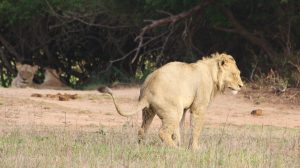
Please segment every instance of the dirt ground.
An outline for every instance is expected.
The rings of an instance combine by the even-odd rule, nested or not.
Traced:
[[[129,123],[139,127],[141,123],[141,112],[130,118],[126,118],[118,115],[109,96],[101,94],[96,91],[78,91],[70,90],[66,91],[58,90],[40,90],[28,88],[24,89],[0,88],[0,128],[15,126],[23,126],[21,127],[34,126],[67,127],[71,129],[87,129],[92,128],[122,126]],[[230,92],[225,92],[225,94],[217,96],[206,111],[205,118],[205,122],[206,126],[219,126],[225,123],[236,125],[269,125],[281,127],[296,128],[300,128],[300,104],[296,101],[284,101],[278,96],[272,93],[262,93],[250,88],[246,88],[243,92],[233,96]],[[139,87],[132,88],[118,88],[114,89],[115,94],[122,108],[126,110],[131,110],[137,99],[139,94]],[[67,101],[60,101],[58,94],[62,95],[66,94],[75,95],[75,99],[71,99]],[[256,109],[261,109],[263,113],[262,117],[249,114]],[[157,116],[151,126],[157,128],[162,124]],[[299,90],[295,90],[289,99],[291,99],[298,95]],[[186,125],[189,125],[189,115],[186,118]]]

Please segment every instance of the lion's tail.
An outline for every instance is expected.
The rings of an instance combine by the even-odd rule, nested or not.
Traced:
[[[139,100],[137,105],[134,111],[129,112],[125,112],[122,110],[121,109],[116,102],[115,98],[114,97],[113,93],[111,89],[107,87],[99,87],[97,90],[101,93],[106,93],[110,95],[112,97],[113,101],[113,102],[118,113],[119,114],[122,116],[126,117],[131,116],[142,110],[143,108],[149,106],[148,102],[147,101],[143,99]]]

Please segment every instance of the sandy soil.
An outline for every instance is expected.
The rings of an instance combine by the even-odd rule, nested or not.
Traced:
[[[85,129],[92,128],[122,126],[129,123],[140,127],[141,119],[141,112],[130,118],[125,118],[118,115],[114,108],[112,101],[109,96],[101,94],[96,91],[70,91],[52,90],[22,89],[0,88],[0,128],[15,126],[22,126],[26,127],[33,126],[48,126],[67,127],[73,129]],[[276,96],[271,94],[264,94],[264,100],[251,94],[251,90],[247,90],[237,95],[233,95],[229,92],[222,95],[217,96],[206,112],[205,124],[211,126],[218,126],[226,123],[236,125],[268,125],[292,128],[300,128],[300,104],[283,102],[279,101],[274,101]],[[130,111],[138,98],[139,88],[134,88],[124,88],[114,89],[117,98],[123,108]],[[66,94],[77,94],[78,98],[74,100],[64,101],[59,101],[58,98],[50,98],[45,96],[48,94],[58,94],[56,93]],[[253,109],[263,109],[263,116],[254,116],[250,114]],[[161,123],[157,116],[151,126],[158,128]],[[42,95],[42,97],[31,97],[35,93]],[[186,122],[186,126],[190,123],[187,115]]]

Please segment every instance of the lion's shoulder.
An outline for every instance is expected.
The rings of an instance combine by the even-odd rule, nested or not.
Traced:
[[[45,68],[45,77],[44,82],[40,85],[39,86],[40,89],[70,89],[69,87],[60,80],[60,75],[58,71],[57,73],[57,70],[50,68]]]

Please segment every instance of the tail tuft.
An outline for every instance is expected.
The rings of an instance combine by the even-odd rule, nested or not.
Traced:
[[[102,86],[97,89],[100,93],[106,93],[112,95],[113,94],[111,89],[105,86]]]

